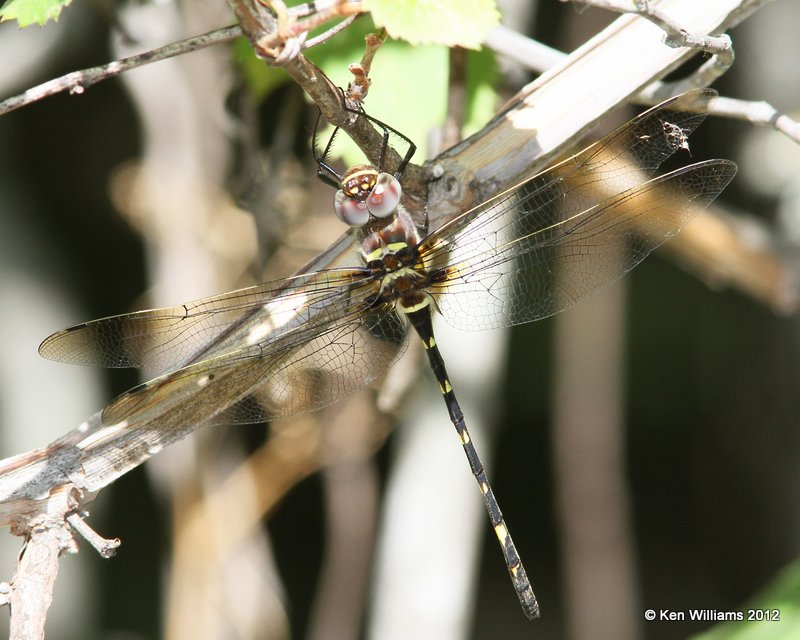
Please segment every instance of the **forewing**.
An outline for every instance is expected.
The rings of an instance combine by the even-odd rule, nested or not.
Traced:
[[[577,154],[467,212],[432,233],[420,243],[419,253],[429,273],[447,273],[431,290],[440,297],[438,306],[451,324],[478,329],[502,326],[539,319],[565,308],[554,296],[555,272],[566,268],[567,258],[551,256],[559,242],[566,243],[564,221],[581,219],[601,237],[571,241],[572,250],[582,252],[581,267],[590,273],[584,286],[574,286],[572,297],[585,295],[629,270],[628,255],[636,255],[633,248],[626,252],[620,266],[612,266],[616,257],[599,255],[592,245],[615,244],[618,239],[601,221],[612,216],[635,217],[648,214],[644,192],[633,198],[638,187],[675,151],[688,149],[688,136],[702,122],[717,93],[708,88],[688,92],[650,109]],[[676,223],[686,218],[684,205],[681,216],[669,216],[658,206],[653,214]],[[623,214],[627,201],[641,210]],[[594,270],[608,275],[596,279]],[[462,295],[460,300],[446,292]]]
[[[109,317],[77,325],[51,335],[39,346],[39,353],[44,357],[66,363],[108,367],[143,367],[152,375],[158,375],[181,367],[192,362],[239,350],[245,345],[263,341],[268,336],[305,323],[326,323],[339,312],[342,304],[348,304],[349,290],[368,275],[365,269],[353,268],[322,271],[259,285],[173,307],[155,309]]]
[[[688,137],[701,124],[717,97],[716,90],[706,88],[693,90],[659,104],[627,122],[600,140],[567,159],[548,168],[520,184],[467,211],[430,234],[422,243],[423,248],[430,249],[439,243],[457,241],[464,252],[472,244],[478,252],[485,244],[483,236],[493,233],[502,233],[514,224],[515,211],[509,209],[509,203],[517,202],[521,189],[527,194],[524,226],[544,225],[550,221],[549,215],[536,216],[536,208],[558,206],[564,219],[588,209],[607,197],[631,188],[649,178],[665,160],[679,150],[688,150]],[[469,224],[471,233],[459,232]]]
[[[672,236],[720,193],[735,175],[737,165],[725,160],[711,160],[682,168],[629,189],[577,213],[571,205],[560,207],[567,190],[558,197],[545,196],[535,183],[526,183],[500,200],[496,200],[462,232],[468,242],[440,243],[426,255],[426,266],[441,265],[439,273],[447,274],[429,288],[449,324],[463,329],[480,329],[513,325],[536,320],[555,314],[620,277],[641,261],[654,249]]]

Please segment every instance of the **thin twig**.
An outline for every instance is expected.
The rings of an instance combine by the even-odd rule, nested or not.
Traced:
[[[498,54],[506,56],[518,63],[534,71],[543,72],[562,62],[567,58],[567,54],[532,40],[501,25],[492,30],[487,36],[486,45]],[[709,112],[714,115],[746,121],[761,126],[771,127],[800,145],[800,124],[765,101],[750,101],[719,97]],[[655,81],[632,98],[633,103],[648,106],[653,106],[683,91],[678,84]],[[697,84],[697,77],[693,74],[686,83],[693,87]]]
[[[47,97],[66,91],[74,95],[82,94],[86,88],[96,83],[141,66],[208,47],[214,45],[230,41],[242,35],[242,29],[238,26],[234,25],[168,44],[162,47],[102,65],[70,73],[27,90],[23,93],[0,102],[0,115],[7,113]]]
[[[363,14],[358,14],[347,17],[346,19],[330,28],[323,33],[307,40],[304,44],[303,49],[311,48],[326,41],[348,27]]]
[[[304,48],[303,43],[310,31],[334,19],[343,18],[353,19],[364,12],[360,0],[331,0],[320,2],[313,2],[288,9],[282,0],[271,0],[253,3],[242,13],[242,4],[228,0],[245,32],[252,35],[251,39],[256,49],[266,59],[277,65],[284,65],[297,57]],[[330,37],[343,27],[337,26],[314,40],[315,44]],[[255,36],[256,31],[260,32]]]
[[[356,103],[361,103],[366,97],[371,85],[371,80],[369,77],[372,61],[377,51],[386,39],[386,33],[383,29],[376,34],[372,33],[365,35],[365,51],[360,63],[349,64],[348,69],[355,77],[349,84],[346,92],[349,99]]]
[[[122,544],[119,538],[108,539],[101,536],[88,525],[80,513],[74,513],[66,518],[68,522],[76,532],[77,532],[93,546],[103,558],[107,559],[116,555],[116,549]]]
[[[243,35],[240,25],[232,25],[168,44],[164,46],[102,65],[72,72],[46,82],[0,102],[0,116],[47,97],[68,91],[73,95],[80,95],[89,87],[101,81],[111,78],[135,68],[195,51],[211,46],[231,41]],[[323,42],[347,27],[357,18],[360,11],[356,11],[351,1],[341,10],[350,17],[325,32],[303,43],[307,31],[341,14],[336,14],[336,7],[330,7],[325,13],[320,13],[312,20],[294,22],[283,37],[287,39],[299,40],[296,49],[286,52],[286,60],[296,56],[300,52]],[[279,58],[274,63],[282,63],[283,59]],[[292,17],[292,9],[287,14]]]
[[[312,2],[308,2],[303,4],[290,7],[284,7],[286,17],[295,20],[313,15],[318,15],[322,14],[333,15],[337,14],[337,8],[349,2],[360,5],[360,0],[329,0],[317,0]],[[270,5],[275,9],[284,3],[274,0],[264,0],[266,4]]]
[[[672,47],[688,47],[704,51],[716,55],[727,56],[730,49],[730,38],[724,34],[720,36],[702,35],[694,34],[688,31],[670,17],[646,0],[591,0],[560,0],[564,2],[573,2],[608,10],[619,13],[626,13],[636,15],[648,20],[664,31],[666,35],[665,43]]]
[[[310,31],[333,19],[345,17],[353,17],[364,12],[361,2],[354,0],[337,0],[326,6],[320,6],[321,3],[310,3],[304,7],[314,6],[314,10],[304,14],[311,17],[296,20],[295,16],[299,15],[299,11],[287,10],[287,24],[280,24],[275,37],[281,39],[295,36],[301,33]],[[293,9],[298,10],[300,6]]]
[[[711,58],[693,72],[689,78],[673,83],[665,83],[658,95],[659,101],[699,86],[708,86],[725,73],[733,65],[734,53],[731,39],[726,33],[716,36],[693,33],[685,29],[672,18],[654,6],[647,0],[567,0],[560,0],[564,2],[572,1],[616,12],[636,15],[653,23],[665,33],[665,44],[673,48],[685,47],[712,54]]]
[[[781,113],[772,105],[765,101],[749,101],[723,97],[719,97],[714,107],[713,113],[731,118],[743,120],[759,125],[772,127],[784,134],[800,145],[800,123],[785,114]]]

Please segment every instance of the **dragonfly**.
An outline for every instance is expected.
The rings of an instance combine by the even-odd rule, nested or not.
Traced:
[[[325,161],[331,142],[317,159],[319,176],[338,188],[333,203],[337,217],[351,227],[361,260],[358,266],[321,270],[175,306],[113,316],[73,326],[46,337],[39,349],[41,356],[66,363],[112,367],[142,367],[156,376],[112,400],[99,415],[104,426],[140,430],[143,446],[158,446],[160,434],[185,432],[201,424],[231,424],[261,422],[321,408],[350,395],[384,374],[403,353],[412,331],[418,335],[481,494],[523,612],[531,619],[539,617],[539,605],[469,432],[433,332],[432,317],[436,312],[457,329],[483,330],[527,323],[556,314],[621,277],[677,232],[721,193],[737,172],[735,163],[721,159],[698,161],[653,178],[656,169],[675,152],[688,150],[687,138],[704,119],[717,95],[712,89],[696,89],[655,106],[588,147],[456,217],[426,235],[417,229],[403,203],[402,172],[414,151],[413,143],[396,173],[383,172],[382,164],[391,129],[383,124],[384,146],[379,165],[359,165],[340,175]]]

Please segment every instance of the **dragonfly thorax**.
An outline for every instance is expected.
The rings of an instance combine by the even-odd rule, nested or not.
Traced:
[[[409,247],[415,246],[419,241],[419,235],[413,221],[402,206],[397,206],[394,217],[389,220],[374,220],[362,227],[359,231],[358,238],[363,259],[367,263],[382,259]]]
[[[395,252],[390,252],[379,259],[367,264],[381,274],[381,280],[380,293],[384,300],[392,300],[397,302],[399,310],[405,313],[409,313],[426,305],[430,297],[425,288],[428,283],[428,276],[421,267],[416,250],[411,247],[404,247]]]

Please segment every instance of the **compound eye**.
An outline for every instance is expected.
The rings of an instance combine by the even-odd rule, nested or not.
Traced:
[[[343,222],[349,226],[354,227],[360,227],[367,223],[370,213],[365,202],[360,202],[346,195],[342,190],[337,190],[334,200],[334,209],[337,217]]]
[[[402,191],[399,181],[393,176],[387,173],[380,173],[376,180],[375,185],[366,200],[366,203],[370,213],[377,218],[386,218],[395,212],[399,204]]]

